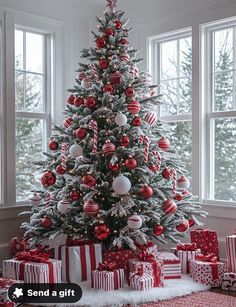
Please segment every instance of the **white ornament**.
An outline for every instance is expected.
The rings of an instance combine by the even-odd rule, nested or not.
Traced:
[[[182,175],[178,180],[177,183],[179,188],[184,189],[188,189],[190,187],[190,183],[189,179]]]
[[[73,144],[70,148],[69,150],[69,154],[70,154],[72,158],[76,158],[80,156],[82,156],[83,152],[83,150],[81,146],[77,144]]]
[[[128,222],[127,223],[129,228],[132,229],[136,229],[134,230],[141,228],[142,224],[142,219],[139,215],[135,214],[133,215],[128,218]]]
[[[81,81],[81,85],[84,89],[88,89],[92,87],[92,83],[91,79],[87,78],[85,78]]]
[[[39,205],[42,198],[41,197],[38,193],[34,193],[30,195],[29,199],[32,206],[37,206]]]
[[[122,126],[126,125],[127,121],[127,119],[126,115],[125,115],[121,113],[117,114],[115,118],[115,122],[118,126]]]
[[[70,202],[68,200],[64,199],[65,200],[61,200],[57,205],[57,207],[58,211],[62,213],[63,214],[67,211],[70,206]]]
[[[115,178],[113,182],[112,187],[116,194],[121,195],[127,194],[130,190],[131,188],[131,184],[130,180],[126,177],[122,175],[121,175],[116,178]]]

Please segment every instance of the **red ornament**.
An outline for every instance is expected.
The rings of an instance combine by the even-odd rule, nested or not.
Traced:
[[[183,200],[183,196],[181,194],[177,193],[174,197],[175,200],[179,201]]]
[[[67,103],[73,105],[74,104],[75,96],[74,95],[70,95],[69,97],[68,95],[67,102]]]
[[[109,38],[109,36],[113,36],[114,34],[114,30],[112,28],[108,28],[104,30],[103,35],[107,38]]]
[[[122,75],[117,71],[117,72],[112,73],[110,77],[110,80],[111,84],[116,85],[120,84],[121,79]]]
[[[195,221],[191,219],[187,222],[189,223],[189,227],[193,227],[195,225]]]
[[[152,187],[148,186],[143,186],[145,187],[141,188],[140,192],[141,196],[145,199],[150,199],[148,198],[152,197],[153,193],[153,191]]]
[[[169,180],[172,176],[173,174],[172,169],[171,169],[167,167],[168,168],[165,168],[162,172],[162,177],[165,179]]]
[[[65,119],[64,118],[63,125],[65,129],[66,127],[66,129],[70,127],[73,123],[73,119],[70,117]]]
[[[48,144],[49,149],[52,150],[57,150],[58,148],[58,143],[54,140],[50,140]]]
[[[96,101],[94,97],[93,96],[89,96],[89,98],[88,96],[85,102],[86,107],[90,108],[90,109],[95,107],[96,105]]]
[[[41,178],[41,182],[44,187],[47,187],[52,185],[55,184],[56,180],[56,178],[55,174],[50,171],[46,171],[45,174],[44,172]]]
[[[187,190],[185,188],[182,192],[182,195],[189,195],[191,193]]]
[[[129,158],[125,160],[125,166],[129,169],[135,169],[137,165],[137,161],[131,156],[129,156]]]
[[[99,49],[104,47],[106,44],[106,40],[102,37],[98,37],[95,42],[97,47],[98,49],[99,47]]]
[[[80,196],[78,192],[74,189],[70,192],[70,194],[69,195],[71,200],[73,201],[77,201],[78,200]]]
[[[133,97],[135,95],[135,91],[132,87],[128,87],[127,89],[126,87],[125,93],[127,97]]]
[[[50,218],[46,217],[45,217],[41,219],[41,224],[43,228],[50,228],[52,224],[52,220]]]
[[[85,72],[83,70],[81,73],[80,71],[77,77],[78,80],[81,81],[86,78],[87,78],[87,76]]]
[[[165,137],[161,137],[163,138],[159,139],[158,143],[158,147],[164,151],[166,151],[170,148],[170,144],[169,140]]]
[[[118,20],[116,20],[115,23],[115,28],[117,29],[121,29],[122,27],[122,23]]]
[[[124,38],[123,37],[120,41],[120,44],[125,45],[129,44],[128,43],[128,41]]]
[[[103,87],[103,91],[104,93],[107,92],[111,94],[113,91],[113,86],[110,84],[108,84]]]
[[[179,232],[186,232],[189,228],[189,222],[185,219],[184,219],[181,224],[177,225],[176,228]]]
[[[135,126],[139,126],[143,123],[142,122],[141,118],[137,117],[135,117],[132,121],[132,125]]]
[[[78,107],[84,104],[84,98],[82,97],[76,97],[76,99],[74,100],[74,104],[77,108]]]
[[[128,136],[127,135],[123,135],[120,139],[120,142],[121,146],[128,147],[130,143],[130,140]]]
[[[153,172],[155,172],[159,170],[157,165],[153,164],[152,163],[149,167],[149,169]]]
[[[56,172],[61,175],[65,174],[66,170],[61,166],[63,165],[58,165],[56,168]]]
[[[108,166],[111,171],[115,172],[119,171],[120,167],[118,163],[114,164],[109,163],[109,165]]]
[[[99,210],[99,206],[95,201],[91,200],[86,202],[85,202],[83,206],[83,211],[86,215],[90,216],[94,216],[98,214]]]
[[[103,240],[107,239],[110,234],[110,229],[104,224],[102,224],[95,227],[95,237],[99,240]]]
[[[153,233],[157,236],[161,236],[162,235],[164,230],[163,228],[164,227],[160,225],[156,225],[153,229]]]
[[[167,214],[173,214],[177,211],[177,207],[176,203],[172,200],[165,200],[163,203],[162,207],[164,212]]]
[[[107,59],[105,58],[101,58],[99,61],[99,67],[102,69],[106,69],[108,67],[109,63]]]
[[[95,186],[96,182],[96,179],[91,175],[85,175],[81,180],[81,184],[87,185],[87,186],[91,188]]]
[[[116,149],[115,145],[109,141],[108,141],[103,145],[102,150],[103,154],[106,156],[110,156],[114,154]]]
[[[76,137],[80,139],[84,139],[86,137],[87,133],[86,129],[84,128],[78,128],[75,132]]]

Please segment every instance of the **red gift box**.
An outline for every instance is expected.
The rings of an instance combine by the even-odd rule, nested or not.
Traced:
[[[213,254],[218,257],[217,258],[219,261],[219,253],[218,238],[217,231],[212,230],[208,229],[198,229],[190,231],[191,242],[194,243],[196,243],[198,249],[199,248],[201,250],[202,254],[206,255],[209,254]]]
[[[140,244],[136,243],[137,250],[138,252],[145,251],[152,255],[156,258],[158,257],[158,249],[157,244],[156,246],[153,242],[149,242],[146,244]]]
[[[111,251],[107,250],[103,251],[103,261],[112,262],[116,262],[118,268],[120,268],[127,269],[128,265],[128,260],[134,258],[135,256],[135,251],[131,250],[121,249],[119,249],[115,251]]]

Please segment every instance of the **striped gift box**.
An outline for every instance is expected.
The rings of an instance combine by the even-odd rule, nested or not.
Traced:
[[[170,252],[163,251],[158,253],[158,259],[163,261],[163,267],[164,279],[177,279],[181,278],[181,263],[179,258],[172,253]]]
[[[135,273],[130,273],[130,286],[132,290],[145,291],[147,291],[153,288],[154,286],[154,277],[151,275],[147,273],[144,273],[140,275]]]
[[[189,264],[190,260],[195,260],[196,255],[201,253],[200,249],[198,249],[194,251],[188,251],[178,250],[176,251],[176,255],[180,260],[182,269],[182,273],[185,274],[189,274],[190,270],[190,268]]]
[[[92,271],[91,287],[97,290],[101,290],[108,291],[116,290],[123,287],[125,278],[124,275],[124,269],[114,269],[113,271],[101,270],[96,270]]]
[[[229,271],[230,272],[235,272],[236,274],[236,234],[234,234],[226,237],[226,247],[227,259],[227,263]]]

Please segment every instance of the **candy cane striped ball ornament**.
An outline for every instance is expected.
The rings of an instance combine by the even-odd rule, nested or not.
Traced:
[[[130,72],[133,77],[138,77],[139,73],[139,70],[137,66],[132,66]]]
[[[161,137],[163,138],[159,139],[158,143],[158,147],[164,151],[168,151],[170,147],[170,143],[168,139],[165,137]]]
[[[70,202],[66,199],[61,200],[59,203],[58,201],[57,207],[58,211],[63,214],[68,210],[70,206]]]
[[[108,141],[103,145],[102,150],[103,154],[106,156],[111,156],[115,153],[116,149],[115,145],[109,141]]]
[[[149,112],[151,113],[147,113],[144,118],[144,119],[150,126],[154,126],[157,122],[158,118],[156,112]]]
[[[73,119],[70,117],[65,119],[64,118],[63,125],[65,129],[66,127],[66,129],[70,127],[73,123]]]
[[[129,113],[134,114],[138,114],[140,112],[141,108],[141,107],[140,103],[136,100],[133,100],[129,102],[127,108],[129,112]]]
[[[169,215],[169,214],[173,214],[177,211],[177,207],[176,203],[172,200],[165,200],[163,203],[162,207],[164,212]]]
[[[131,216],[128,219],[127,223],[129,228],[135,230],[140,229],[142,225],[142,219],[139,215],[135,214]]]
[[[86,202],[85,202],[83,206],[83,211],[86,215],[91,216],[96,216],[98,214],[99,210],[99,206],[95,201],[91,200]]]
[[[121,61],[126,62],[128,62],[130,59],[130,57],[128,53],[121,53],[119,57]]]
[[[184,189],[188,189],[190,186],[190,182],[188,178],[187,178],[183,175],[177,180],[177,184],[179,188]]]

